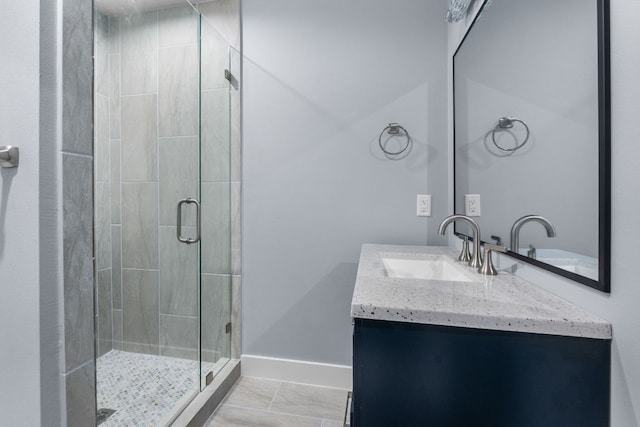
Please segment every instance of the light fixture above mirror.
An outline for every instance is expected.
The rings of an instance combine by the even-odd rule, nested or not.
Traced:
[[[446,16],[447,22],[451,23],[458,22],[466,16],[467,12],[472,0],[450,0],[448,10]]]

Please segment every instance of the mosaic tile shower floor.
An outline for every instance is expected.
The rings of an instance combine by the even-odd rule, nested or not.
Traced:
[[[141,354],[112,350],[97,359],[97,409],[105,408],[117,410],[99,427],[125,427],[140,426],[157,427],[165,424],[184,407],[199,390],[198,362],[189,360],[153,355]],[[228,359],[222,359],[215,363],[202,363],[203,377],[212,370],[215,376]]]

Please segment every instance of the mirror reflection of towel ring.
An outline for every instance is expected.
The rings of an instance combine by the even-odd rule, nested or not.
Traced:
[[[401,154],[406,151],[410,144],[411,139],[406,129],[397,123],[389,123],[389,125],[383,129],[378,138],[380,148],[386,155],[391,156],[396,156]],[[406,142],[403,147],[398,151],[390,151],[385,148],[387,140],[383,145],[382,138],[386,131],[390,135],[400,135],[402,132],[406,138]]]
[[[524,146],[528,142],[530,135],[530,130],[527,124],[523,120],[513,117],[502,117],[498,119],[498,123],[495,128],[491,132],[491,136],[493,144],[500,150],[504,152],[513,152],[518,150]],[[526,135],[523,141],[512,148],[506,148],[500,145],[496,142],[495,135],[497,131],[501,131],[513,128],[513,122],[518,122],[522,124],[526,131]]]

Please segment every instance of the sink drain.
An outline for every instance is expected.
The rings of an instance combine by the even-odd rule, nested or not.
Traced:
[[[116,412],[116,410],[104,408],[102,408],[97,411],[96,417],[97,425],[98,425],[105,421],[112,415]]]

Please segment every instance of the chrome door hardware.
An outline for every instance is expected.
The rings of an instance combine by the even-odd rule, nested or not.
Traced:
[[[196,243],[200,241],[201,233],[201,219],[200,204],[197,199],[187,198],[179,201],[177,205],[177,238],[180,242],[188,244]],[[182,235],[182,204],[196,204],[196,238],[184,237]]]
[[[13,167],[17,167],[19,163],[19,151],[17,147],[9,146],[0,146],[0,167],[10,168]]]

